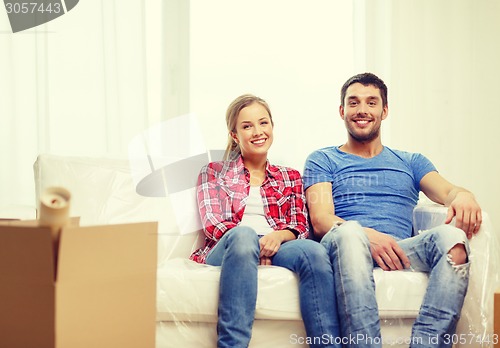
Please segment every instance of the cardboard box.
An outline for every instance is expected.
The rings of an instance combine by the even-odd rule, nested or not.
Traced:
[[[85,227],[71,226],[62,228],[58,257],[57,273],[54,261],[50,229],[10,222],[0,224],[0,347],[18,348],[138,348],[154,348],[155,343],[157,241],[157,222]]]
[[[494,295],[494,337],[495,347],[500,347],[500,295],[500,289],[497,289]]]

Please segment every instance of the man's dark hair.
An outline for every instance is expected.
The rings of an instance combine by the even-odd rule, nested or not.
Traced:
[[[379,89],[384,107],[388,105],[387,92],[387,87],[381,79],[375,75],[371,73],[363,73],[354,76],[347,80],[344,84],[341,89],[341,102],[342,108],[344,105],[344,101],[348,87],[355,83],[359,83],[365,86],[373,86]]]

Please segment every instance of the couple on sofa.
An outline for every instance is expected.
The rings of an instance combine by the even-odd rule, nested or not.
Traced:
[[[372,268],[379,266],[386,271],[407,269],[429,272],[429,283],[420,312],[413,326],[411,346],[451,346],[450,336],[454,334],[468,286],[468,239],[478,232],[481,222],[481,210],[472,193],[445,180],[427,158],[422,155],[395,150],[381,145],[380,125],[388,114],[387,88],[383,81],[369,72],[350,77],[342,87],[339,111],[347,130],[347,143],[316,150],[307,158],[302,178],[297,170],[268,163],[267,154],[273,140],[273,121],[268,104],[257,96],[245,95],[236,98],[228,107],[226,120],[229,136],[224,162],[211,162],[200,171],[197,189],[198,206],[206,237],[204,246],[192,254],[191,258],[198,262],[221,267],[218,313],[218,347],[247,347],[250,341],[257,294],[257,265],[272,265],[284,267],[296,273],[299,279],[300,307],[307,336],[306,342],[312,347],[370,346],[379,348],[382,344]],[[412,237],[412,212],[417,202],[420,190],[435,202],[449,206],[445,224]],[[313,230],[309,238],[308,214]],[[454,217],[456,228],[449,224]]]

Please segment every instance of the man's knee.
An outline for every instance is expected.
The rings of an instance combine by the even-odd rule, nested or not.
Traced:
[[[328,254],[332,255],[338,251],[345,251],[349,250],[351,255],[352,254],[359,258],[360,253],[368,255],[370,254],[370,244],[362,226],[356,221],[348,221],[330,231],[322,238],[321,243],[327,250]]]
[[[453,265],[460,265],[464,264],[468,262],[468,241],[466,235],[464,231],[460,229],[450,225],[443,225],[438,228],[437,232],[443,248],[447,249],[447,257],[449,262]]]
[[[367,237],[364,231],[362,226],[356,221],[346,221],[340,226],[330,231],[325,235],[321,241],[321,244],[325,242],[330,243],[334,242],[336,244],[341,245],[345,244],[352,247],[357,244],[361,244],[366,245],[368,241]]]
[[[466,249],[464,244],[460,243],[454,246],[449,250],[448,255],[448,259],[452,264],[457,265],[465,264],[468,260],[468,257]]]

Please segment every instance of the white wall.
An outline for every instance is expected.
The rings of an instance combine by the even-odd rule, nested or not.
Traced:
[[[305,157],[315,149],[344,141],[344,130],[338,114],[339,86],[354,72],[353,61],[352,5],[348,2],[324,0],[304,1],[274,0],[239,1],[229,0],[192,0],[190,24],[190,99],[191,111],[198,115],[206,135],[206,141],[209,148],[225,148],[227,137],[225,118],[226,108],[234,98],[245,93],[253,93],[265,99],[270,105],[275,125],[275,140],[270,152],[271,161],[294,167],[302,171]]]

